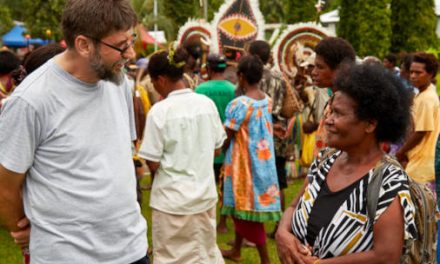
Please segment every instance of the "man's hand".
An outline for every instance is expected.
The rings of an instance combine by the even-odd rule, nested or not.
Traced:
[[[29,220],[25,217],[18,221],[17,226],[20,230],[13,232],[10,233],[16,244],[23,249],[24,248],[28,248],[29,246],[30,236],[30,232],[31,228]]]
[[[304,264],[308,263],[303,260],[303,257],[310,256],[312,252],[306,246],[302,245],[298,239],[291,233],[285,230],[279,229],[276,234],[275,238],[277,246],[278,255],[280,260],[282,264]]]
[[[273,134],[277,137],[283,139],[285,138],[286,133],[286,129],[282,124],[278,123],[274,123],[273,126]]]

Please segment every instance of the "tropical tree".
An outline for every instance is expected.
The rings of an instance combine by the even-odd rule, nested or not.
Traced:
[[[286,11],[287,11],[289,7],[285,4],[286,0],[275,0],[271,1],[260,1],[260,9],[264,16],[265,22],[268,23],[287,23]]]
[[[33,37],[51,38],[58,39],[62,39],[61,25],[60,27],[62,14],[65,4],[66,0],[34,0],[27,2],[26,10],[27,14],[24,20],[27,27],[30,31]]]
[[[278,23],[293,24],[298,22],[302,22],[315,21],[317,18],[317,13],[315,8],[316,0],[274,0],[270,1],[260,1],[260,9],[264,16],[266,23]]]
[[[339,8],[339,7],[341,4],[341,0],[327,0],[326,2],[325,0],[324,12],[332,11],[333,10]]]
[[[62,11],[65,4],[65,0],[19,0],[14,1],[6,0],[0,0],[0,6],[3,8],[8,8],[13,19],[24,22],[27,30],[33,37],[40,37],[45,39],[49,38],[60,39],[62,35],[60,25]]]
[[[388,53],[390,47],[391,31],[389,0],[362,0],[357,3],[359,12],[355,19],[358,21],[357,35],[359,39],[356,43],[357,54],[361,56],[374,55],[382,58],[384,56]]]
[[[171,0],[166,0],[162,1],[161,0],[163,9],[162,8],[161,13],[167,17],[172,21],[173,29],[173,39],[179,27],[185,23],[189,18],[196,18],[201,16],[199,12],[200,8],[200,4],[199,0],[181,0],[177,1]]]
[[[392,27],[391,46],[392,52],[425,50],[436,45],[438,41],[435,30],[436,30],[436,16],[434,10],[434,0],[428,0],[406,1],[396,0],[391,0],[391,23]]]
[[[2,35],[9,31],[13,25],[13,23],[10,10],[8,7],[4,6],[0,6],[0,35]]]
[[[164,10],[163,1],[157,1],[158,5],[158,12],[157,19],[154,15],[154,0],[131,0],[131,3],[134,9],[141,24],[142,24],[149,30],[153,30],[156,23],[159,30],[163,30],[165,32],[167,39],[172,39],[175,34],[175,26],[173,21],[164,15],[162,11]]]
[[[286,10],[286,22],[289,24],[300,22],[316,21],[317,20],[317,16],[318,14],[315,5],[317,1],[315,0],[291,0],[289,1],[284,1],[287,3],[285,4]]]
[[[359,47],[359,36],[358,25],[360,22],[357,15],[359,14],[358,4],[360,0],[340,0],[340,4],[339,13],[340,20],[337,26],[337,35],[349,41],[357,51],[357,47]]]

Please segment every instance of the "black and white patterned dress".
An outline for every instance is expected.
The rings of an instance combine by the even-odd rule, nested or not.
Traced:
[[[373,245],[373,231],[371,227],[372,224],[367,215],[367,201],[366,197],[368,184],[371,180],[373,173],[373,169],[368,172],[368,176],[362,178],[353,189],[347,200],[344,201],[328,225],[321,228],[312,246],[313,250],[313,255],[322,258],[330,258],[336,256],[341,256],[353,253],[367,251],[371,249]],[[377,209],[375,218],[375,222],[388,207],[396,196],[397,194],[400,199],[400,203],[404,211],[404,239],[414,239],[417,234],[414,218],[415,210],[410,196],[408,184],[408,175],[400,168],[393,165],[387,165],[384,169],[382,186],[380,191]],[[292,230],[294,234],[303,244],[308,245],[306,238],[308,221],[314,203],[318,195],[331,167],[334,163],[336,159],[342,152],[338,151],[333,154],[321,163],[318,170],[319,161],[322,155],[327,150],[323,150],[318,157],[312,164],[308,175],[309,183],[293,214],[292,223]]]

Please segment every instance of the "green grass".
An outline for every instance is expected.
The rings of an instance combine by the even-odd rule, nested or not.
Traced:
[[[8,234],[5,230],[0,229],[0,264],[23,264],[20,251]],[[243,248],[241,256],[240,264],[252,264],[259,263],[259,259],[257,251],[255,248]],[[151,211],[148,205],[149,203],[149,191],[144,191],[143,198],[142,214],[146,217],[149,227],[148,233],[149,245],[152,245],[151,238]],[[218,244],[221,249],[227,249],[231,247],[227,245],[227,242],[234,239],[233,226],[232,221],[228,218],[227,225],[230,231],[226,234],[218,234]],[[302,184],[302,180],[294,180],[285,191],[286,199],[286,205],[288,205],[298,191]],[[268,249],[272,264],[279,263],[275,243],[273,239],[268,239]],[[274,223],[265,223],[266,231],[268,232],[273,230]],[[234,262],[226,260],[226,263],[234,263]]]
[[[440,96],[440,74],[437,74],[436,79],[437,82],[436,83],[437,94]]]

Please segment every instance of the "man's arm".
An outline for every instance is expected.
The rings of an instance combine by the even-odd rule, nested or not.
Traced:
[[[235,131],[227,127],[225,127],[225,130],[227,137],[224,142],[222,147],[223,151],[227,151],[228,147],[229,149],[230,143],[231,141],[234,136],[235,132]]]
[[[157,170],[160,166],[160,162],[157,162],[149,160],[145,160],[150,172],[152,179],[154,179],[155,174]]]
[[[413,131],[410,135],[405,143],[399,150],[396,154],[396,156],[399,161],[400,162],[405,161],[407,160],[406,153],[412,149],[420,143],[425,135],[429,132],[425,131]]]
[[[6,228],[11,231],[17,231],[20,229],[17,225],[20,219],[21,219],[25,216],[23,206],[23,202],[21,194],[22,186],[25,178],[25,174],[16,173],[8,170],[1,165],[0,166],[0,224]]]

